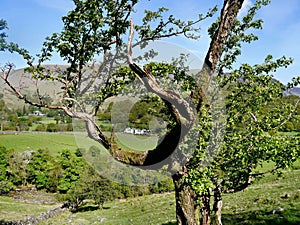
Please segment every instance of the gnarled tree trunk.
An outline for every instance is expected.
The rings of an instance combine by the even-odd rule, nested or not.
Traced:
[[[208,193],[202,195],[201,198],[201,209],[200,209],[202,217],[201,220],[201,225],[209,225],[211,221],[210,218],[211,213],[210,206],[210,199],[211,197],[209,191],[208,192]]]
[[[180,184],[183,176],[183,175],[179,173],[179,172],[172,176],[175,188],[176,208],[176,212],[177,224],[180,225],[200,225],[199,209],[199,205],[197,203],[198,198],[197,197],[195,193],[191,188],[191,187],[184,185]]]
[[[214,217],[214,223],[212,224],[221,225],[222,225],[221,216],[223,201],[222,203],[222,198],[221,191],[220,187],[216,187],[214,191],[214,203],[213,207]]]

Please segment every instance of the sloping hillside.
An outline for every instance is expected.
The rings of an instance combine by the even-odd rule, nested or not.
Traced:
[[[18,69],[13,71],[9,76],[9,80],[17,89],[21,91],[21,93],[33,97],[37,95],[37,86],[39,93],[43,96],[47,96],[51,97],[54,101],[58,101],[57,97],[61,91],[61,86],[58,82],[52,81],[38,81],[32,78],[30,73],[24,73],[24,68]],[[18,108],[23,107],[24,103],[16,97],[2,79],[0,79],[0,93],[4,94],[4,100],[6,104],[9,108]],[[66,66],[60,65],[48,65],[47,67],[51,68],[52,67],[56,69],[57,71],[62,70],[66,68]]]
[[[14,70],[11,74],[9,79],[14,86],[23,93],[29,96],[35,96],[37,92],[37,86],[39,89],[39,91],[42,96],[48,96],[56,102],[59,101],[59,95],[62,91],[60,83],[53,81],[38,81],[38,82],[34,79],[32,79],[31,74],[24,72],[24,68],[20,69]],[[0,79],[0,93],[4,94],[4,100],[6,104],[9,108],[20,108],[25,104],[14,95],[11,91],[8,86],[4,84],[4,80]],[[66,70],[67,65],[47,65],[45,67],[50,69],[59,73]],[[300,87],[296,87],[287,92],[283,93],[286,95],[296,95],[300,96]],[[198,70],[191,70],[192,74],[198,72]]]
[[[290,92],[286,94],[288,94],[300,96],[300,87],[295,87],[297,88],[293,88],[289,91]]]

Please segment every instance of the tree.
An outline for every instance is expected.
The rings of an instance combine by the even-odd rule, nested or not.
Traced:
[[[61,174],[60,169],[58,163],[56,163],[54,159],[55,158],[50,155],[49,151],[40,149],[36,152],[33,153],[27,165],[26,164],[27,176],[27,181],[30,183],[35,185],[37,189],[40,189],[53,190],[55,184],[52,183],[57,183],[55,176],[60,176]]]
[[[4,51],[8,49],[8,45],[6,41],[7,36],[6,33],[2,32],[1,34],[0,32],[0,51]],[[5,20],[1,19],[0,22],[0,31],[7,29],[7,22]]]
[[[81,178],[76,181],[76,184],[69,189],[65,197],[65,200],[69,206],[73,211],[78,211],[79,207],[83,204],[84,200],[93,200],[98,206],[101,210],[105,201],[113,199],[116,195],[116,191],[114,186],[115,184],[107,179],[100,176],[92,167],[85,164],[86,168],[79,177]]]
[[[286,142],[281,142],[280,137],[268,135],[287,119],[279,116],[291,114],[291,106],[285,106],[281,109],[271,111],[266,115],[260,115],[259,109],[269,102],[280,97],[284,87],[272,79],[271,73],[278,68],[288,66],[292,61],[284,57],[275,60],[269,55],[261,65],[242,64],[237,70],[232,67],[241,53],[241,43],[250,43],[258,38],[249,31],[253,29],[262,29],[262,21],[253,18],[260,7],[270,2],[266,0],[258,0],[245,16],[239,19],[237,16],[244,0],[224,0],[219,18],[209,29],[211,40],[203,68],[194,78],[188,75],[184,66],[180,66],[181,60],[177,61],[177,67],[165,70],[165,66],[161,65],[156,68],[151,64],[141,67],[137,64],[138,60],[151,60],[156,52],[150,51],[140,57],[133,58],[134,47],[140,45],[142,49],[147,46],[147,42],[182,35],[188,38],[197,39],[199,23],[217,12],[216,7],[209,10],[206,15],[200,14],[198,20],[187,22],[175,19],[173,15],[165,16],[167,9],[163,7],[154,12],[146,10],[141,25],[136,25],[129,19],[138,0],[126,1],[121,0],[101,1],[92,0],[88,1],[74,0],[75,9],[63,18],[64,26],[62,32],[54,34],[46,39],[36,66],[26,52],[20,52],[28,62],[27,71],[36,79],[55,83],[64,90],[59,104],[46,104],[41,95],[36,102],[14,87],[8,78],[14,66],[10,64],[3,68],[2,78],[5,82],[20,99],[33,106],[61,110],[69,116],[84,121],[89,137],[102,144],[113,158],[122,163],[149,169],[167,168],[173,172],[172,176],[175,186],[177,224],[199,224],[199,209],[202,215],[201,224],[209,224],[211,215],[210,200],[214,197],[214,205],[213,210],[216,215],[216,223],[221,224],[222,192],[241,190],[251,184],[250,179],[263,174],[253,173],[257,166],[265,160],[276,160],[276,170],[292,163],[298,153],[295,149],[297,139],[291,139]],[[114,129],[108,138],[93,119],[103,101],[124,91],[135,93],[130,86],[134,78],[138,79],[148,92],[155,94],[160,104],[164,105],[169,124],[167,133],[158,142],[154,149],[143,152],[124,150],[115,140]],[[69,65],[64,69],[54,69],[43,65],[56,50]],[[161,77],[179,85],[188,93],[189,99],[185,98],[175,90],[170,89],[159,80]],[[219,87],[226,90],[225,106],[214,99],[220,95]],[[227,109],[227,118],[214,119],[226,105]],[[93,57],[100,54],[104,55],[101,63],[94,63]],[[190,139],[198,140],[196,145],[188,145]],[[295,79],[289,87],[299,84],[300,79]],[[71,172],[72,181],[76,181],[79,177]],[[289,143],[290,151],[280,151]],[[127,51],[123,50],[129,32]],[[246,128],[240,125],[246,122],[250,124]],[[137,35],[134,40],[134,30]]]
[[[60,155],[58,161],[63,171],[61,176],[60,179],[57,189],[60,193],[65,193],[70,189],[72,189],[80,178],[81,173],[84,168],[84,162],[82,158],[78,157],[73,154],[68,150],[64,150]]]

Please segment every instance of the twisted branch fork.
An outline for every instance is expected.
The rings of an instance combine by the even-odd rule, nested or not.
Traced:
[[[132,19],[130,21],[130,32],[128,41],[127,52],[128,63],[132,71],[135,72],[136,77],[143,83],[147,90],[158,95],[165,102],[169,108],[173,116],[177,123],[179,123],[188,128],[193,124],[196,118],[196,113],[191,103],[184,99],[179,94],[174,91],[168,90],[164,90],[154,76],[146,69],[142,69],[139,65],[135,64],[132,58],[132,44],[134,33],[134,25]]]

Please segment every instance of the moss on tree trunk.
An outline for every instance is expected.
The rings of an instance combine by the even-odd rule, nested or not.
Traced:
[[[175,188],[176,208],[176,216],[178,225],[199,225],[200,223],[199,210],[199,206],[197,203],[197,197],[194,192],[189,186],[183,185],[181,183],[182,175],[178,173],[172,176]]]

